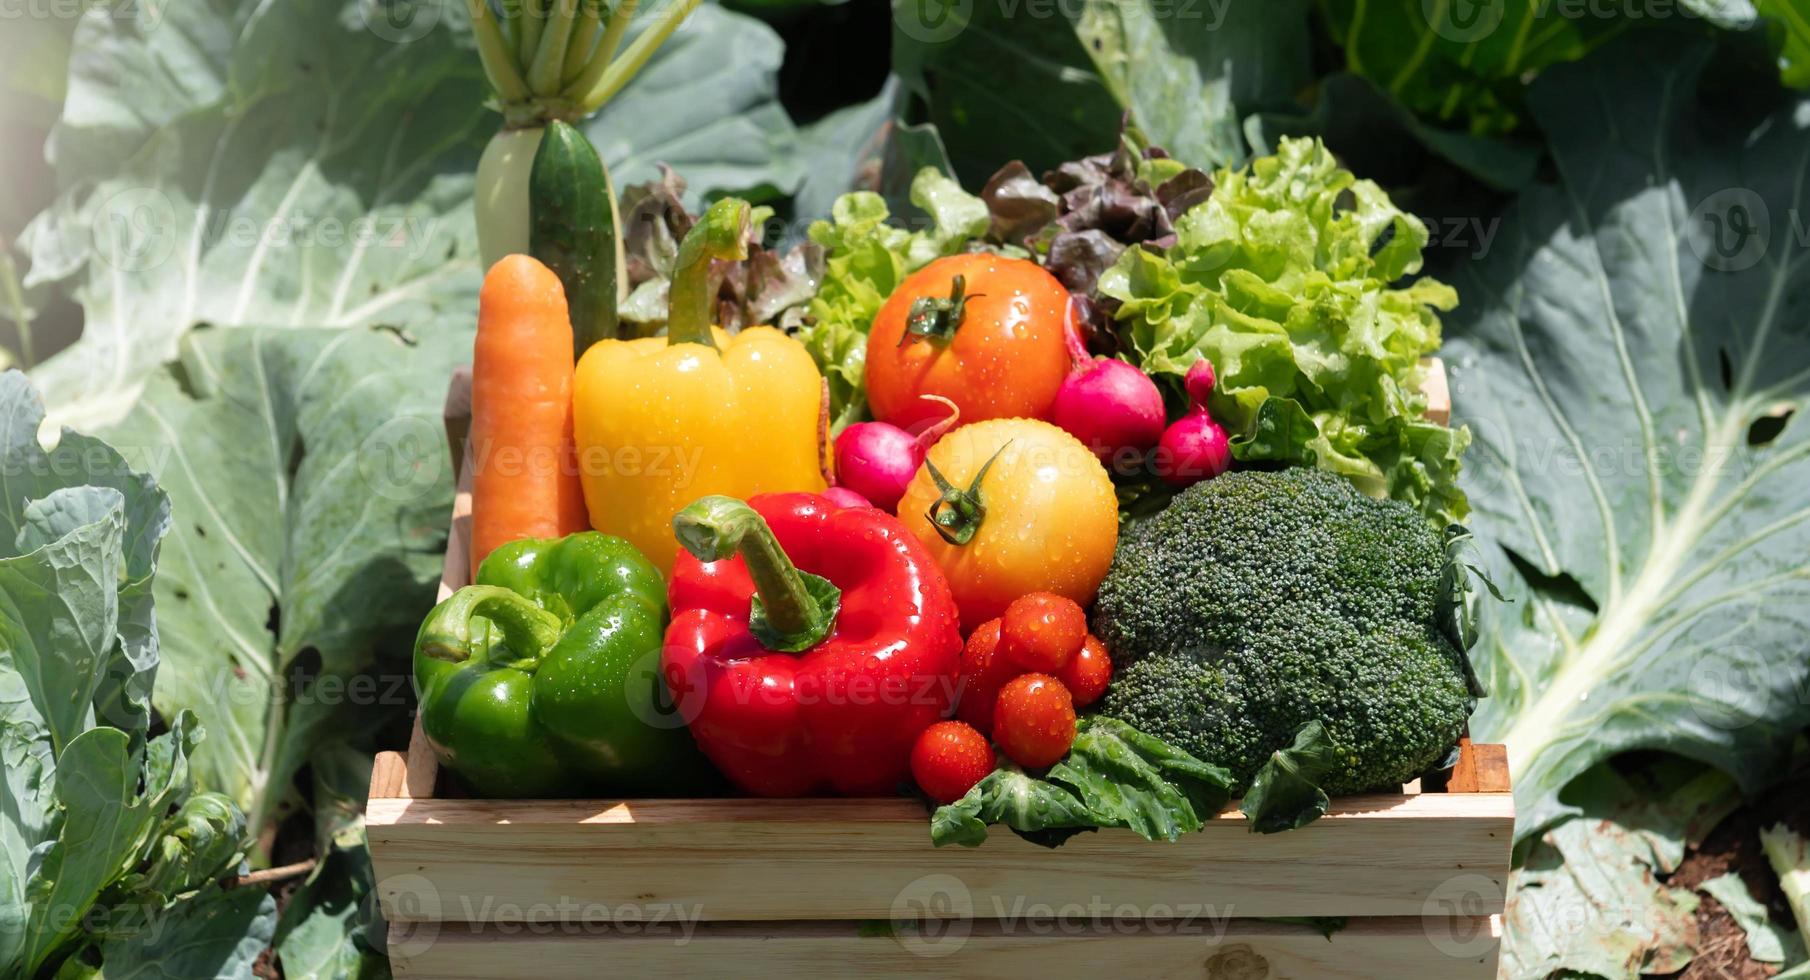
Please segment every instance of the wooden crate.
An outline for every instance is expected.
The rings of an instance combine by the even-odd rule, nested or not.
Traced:
[[[589,977],[601,974],[788,975],[803,977],[1064,975],[1241,978],[1495,977],[1514,816],[1502,746],[1462,744],[1459,764],[1442,786],[1338,799],[1327,817],[1297,832],[1253,836],[1234,809],[1174,844],[1149,843],[1125,830],[1082,834],[1053,852],[998,830],[981,848],[931,848],[925,808],[906,799],[497,801],[457,798],[417,728],[406,753],[382,752],[374,767],[366,821],[395,973],[407,977]],[[469,495],[459,493],[441,590],[447,593],[468,579]],[[462,445],[470,379],[456,376],[448,402],[449,434]],[[1306,925],[1268,921],[1277,917],[1350,917],[1349,925],[1328,938]]]

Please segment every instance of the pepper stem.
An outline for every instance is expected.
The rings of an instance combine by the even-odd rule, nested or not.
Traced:
[[[965,275],[955,275],[952,280],[949,297],[920,296],[912,302],[907,317],[906,328],[900,337],[899,346],[903,346],[912,339],[920,337],[946,341],[954,337],[964,318],[966,302],[985,294],[966,294]]]
[[[561,619],[518,593],[499,586],[471,585],[461,588],[433,609],[423,623],[417,638],[417,649],[431,658],[457,663],[479,656],[498,665],[533,671],[542,655],[558,642],[564,628]],[[474,629],[474,618],[485,618],[500,634],[510,656],[500,658],[490,637]]]
[[[763,517],[744,502],[732,497],[713,495],[698,499],[675,515],[673,522],[676,539],[693,557],[706,562],[724,561],[740,553],[756,589],[749,615],[750,631],[770,650],[794,653],[812,648],[829,633],[839,609],[841,590],[821,577],[800,571],[786,554]]]
[[[982,464],[967,489],[957,488],[939,471],[927,455],[924,463],[940,494],[925,515],[940,537],[949,544],[959,546],[967,544],[977,532],[986,515],[986,507],[981,494],[981,484],[991,467],[1010,444],[1010,439]]]
[[[739,261],[747,257],[752,225],[752,210],[748,202],[726,197],[712,205],[686,235],[678,251],[670,294],[667,334],[668,344],[695,343],[715,348],[711,332],[714,309],[710,287],[711,260],[718,259]]]

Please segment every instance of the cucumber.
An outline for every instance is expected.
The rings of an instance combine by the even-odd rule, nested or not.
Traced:
[[[547,124],[535,155],[529,179],[529,253],[553,271],[564,285],[574,337],[574,354],[579,358],[596,341],[618,337],[617,307],[619,263],[614,196],[604,164],[593,146],[578,129],[560,120]]]

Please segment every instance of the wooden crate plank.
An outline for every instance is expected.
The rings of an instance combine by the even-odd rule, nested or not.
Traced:
[[[1444,779],[1444,791],[1451,793],[1478,793],[1480,785],[1474,744],[1467,734],[1459,739],[1458,759]]]
[[[462,365],[454,369],[449,382],[447,394],[443,406],[443,422],[452,456],[455,480],[461,480],[469,469],[464,451],[469,433],[472,415],[472,365]]]
[[[407,767],[402,753],[391,751],[377,752],[374,761],[368,794],[368,799],[390,798],[400,795],[406,779]]]
[[[1505,744],[1479,744],[1474,746],[1475,764],[1477,776],[1477,791],[1485,793],[1508,793],[1512,791]]]
[[[1024,895],[1060,902],[1203,903],[1237,916],[1420,915],[1435,901],[1475,915],[1501,911],[1513,824],[1513,797],[1494,794],[1389,795],[1339,798],[1328,816],[1300,831],[1253,836],[1235,811],[1172,844],[1151,844],[1124,830],[1082,834],[1056,850],[1041,849],[1001,829],[979,848],[931,848],[925,810],[910,800],[521,801],[377,799],[368,804],[367,826],[385,914],[393,920],[552,921],[574,917],[575,908],[635,901],[696,905],[711,920],[889,918],[899,897],[926,875],[953,875],[979,907],[1007,909]]]
[[[1433,357],[1422,360],[1423,375],[1421,389],[1427,400],[1425,415],[1428,421],[1444,426],[1450,424],[1451,402],[1447,372],[1442,359]]]
[[[402,782],[394,796],[407,799],[432,799],[436,794],[436,783],[438,775],[438,764],[431,747],[421,730],[419,716],[414,722],[410,741],[405,759],[406,771]]]
[[[459,588],[471,583],[470,542],[471,533],[472,505],[470,465],[466,465],[459,478],[454,497],[447,548],[443,560],[442,577],[435,602],[443,601]]]
[[[1466,735],[1460,739],[1457,762],[1443,778],[1443,791],[1451,793],[1507,793],[1511,791],[1507,765],[1506,746],[1499,744],[1476,744]]]
[[[1136,917],[1105,920],[1083,911],[1066,920],[954,921],[933,932],[862,935],[854,923],[821,923],[592,926],[538,931],[494,925],[474,928],[463,924],[395,925],[388,944],[397,977],[444,980],[518,975],[529,962],[535,976],[552,980],[604,976],[781,976],[810,980],[820,978],[931,976],[996,980],[1000,977],[1103,976],[1119,979],[1194,977],[1211,980],[1289,980],[1296,978],[1491,980],[1496,974],[1501,929],[1497,916],[1438,921],[1419,917],[1355,920],[1329,939],[1306,927],[1239,919],[1150,921]]]

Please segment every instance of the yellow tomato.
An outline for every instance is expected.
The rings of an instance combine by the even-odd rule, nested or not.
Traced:
[[[1013,599],[1032,591],[1050,591],[1089,605],[1110,565],[1118,535],[1117,498],[1105,469],[1085,445],[1051,423],[1028,419],[995,419],[958,427],[936,443],[906,489],[898,515],[932,553],[948,579],[961,612],[965,632],[1000,614]]]

